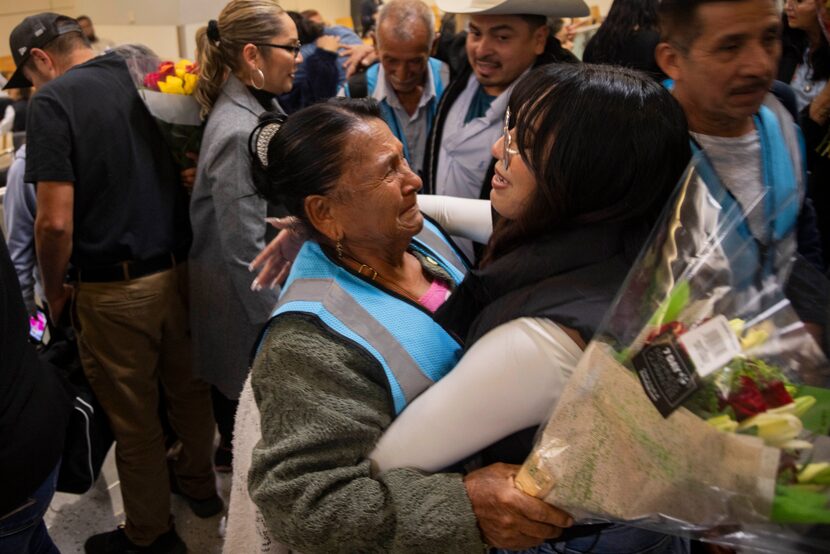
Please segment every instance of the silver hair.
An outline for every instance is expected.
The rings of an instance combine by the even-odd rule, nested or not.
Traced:
[[[431,8],[421,0],[392,0],[382,5],[378,14],[376,40],[380,47],[380,28],[387,19],[393,22],[392,29],[399,40],[410,40],[414,38],[413,27],[418,21],[426,26],[428,37],[428,47],[431,49],[435,36],[435,16]]]

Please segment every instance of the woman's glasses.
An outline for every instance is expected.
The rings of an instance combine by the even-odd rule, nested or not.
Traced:
[[[262,47],[268,47],[280,49],[287,51],[292,53],[294,59],[296,59],[300,51],[301,47],[301,43],[297,42],[299,43],[288,45],[283,45],[267,43],[253,43],[257,46]]]
[[[502,161],[504,169],[508,170],[510,163],[510,156],[519,154],[519,151],[511,147],[512,145],[512,138],[510,134],[510,128],[509,126],[511,114],[510,108],[508,107],[505,114],[503,133],[503,154]]]

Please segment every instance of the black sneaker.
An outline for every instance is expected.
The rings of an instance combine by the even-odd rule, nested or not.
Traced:
[[[134,544],[126,535],[123,526],[120,526],[113,531],[94,535],[85,540],[84,549],[86,554],[187,554],[187,547],[173,528],[160,536],[148,546],[141,546]]]
[[[215,494],[211,497],[201,500],[190,497],[181,492],[176,493],[184,498],[193,513],[200,518],[208,518],[218,514],[224,510],[224,504],[221,498]]]
[[[196,499],[184,493],[181,489],[172,467],[172,462],[168,460],[169,477],[171,493],[184,498],[191,510],[197,517],[203,518],[209,518],[222,512],[224,508],[224,504],[221,498],[216,494],[206,499]]]

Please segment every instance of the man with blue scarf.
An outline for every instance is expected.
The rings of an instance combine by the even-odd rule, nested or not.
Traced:
[[[660,23],[662,39],[655,52],[657,63],[672,80],[671,89],[687,115],[694,150],[704,158],[702,173],[708,168],[720,189],[715,195],[725,211],[736,205],[745,213],[744,232],[749,237],[763,274],[776,274],[787,282],[785,292],[799,315],[818,340],[824,324],[828,293],[826,280],[813,266],[821,260],[813,208],[804,201],[805,181],[804,148],[800,131],[789,113],[770,91],[775,77],[780,53],[780,17],[773,0],[663,0],[660,6]],[[790,258],[796,256],[791,275],[787,275]]]
[[[435,36],[435,19],[431,8],[420,0],[393,0],[382,6],[378,18],[377,47],[380,63],[371,66],[366,72],[354,75],[344,87],[341,94],[351,98],[371,97],[379,102],[384,119],[397,139],[403,144],[405,158],[416,173],[422,172],[427,139],[445,86],[449,81],[449,66],[430,56]]]

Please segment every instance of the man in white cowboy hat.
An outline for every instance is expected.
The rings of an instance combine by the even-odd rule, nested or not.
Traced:
[[[466,49],[466,55],[450,56],[454,62],[452,82],[446,91],[434,123],[427,149],[424,167],[425,192],[463,197],[488,198],[494,162],[489,149],[501,133],[508,99],[514,83],[533,67],[554,62],[578,62],[572,54],[561,47],[558,40],[548,34],[547,16],[564,17],[588,15],[589,9],[583,0],[438,0],[438,8],[450,13],[471,14],[467,32],[460,34],[453,46],[455,50]]]

